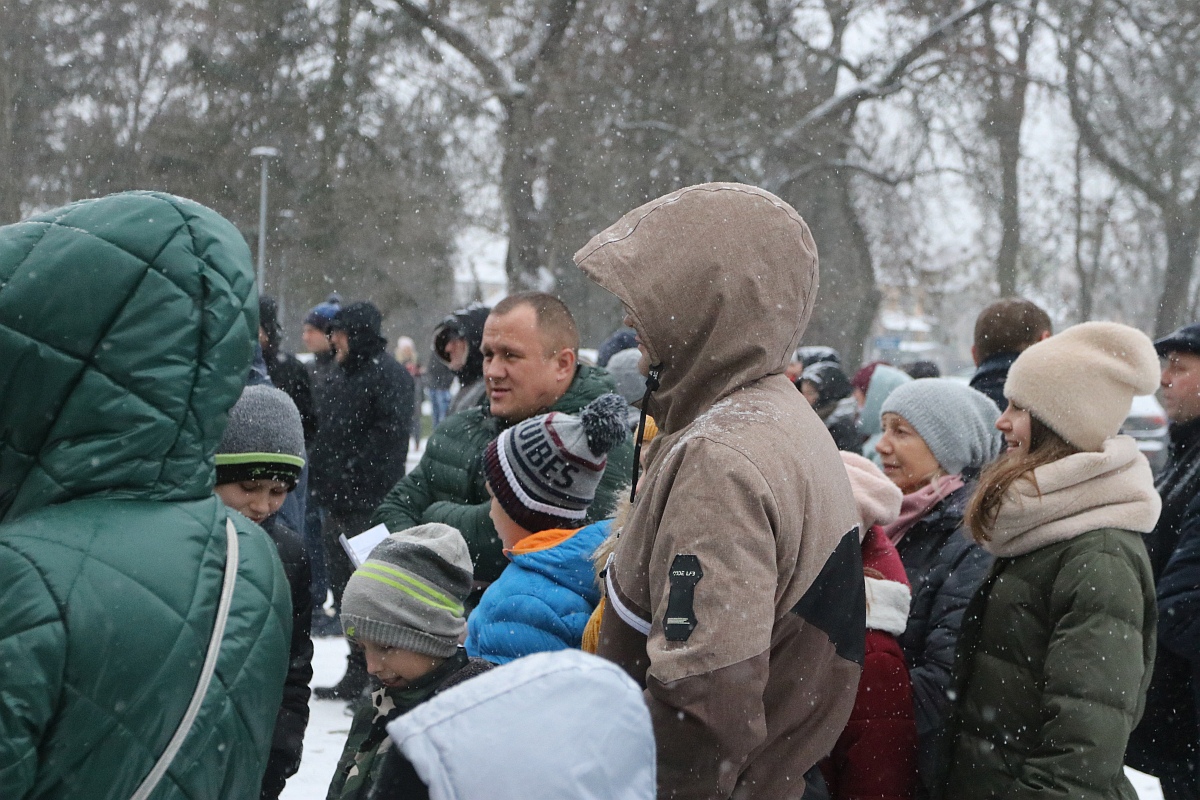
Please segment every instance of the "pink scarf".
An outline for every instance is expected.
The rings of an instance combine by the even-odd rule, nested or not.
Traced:
[[[900,514],[896,521],[884,527],[884,531],[890,542],[894,545],[898,544],[910,529],[935,506],[949,495],[964,485],[960,475],[944,475],[936,478],[922,488],[903,497]]]

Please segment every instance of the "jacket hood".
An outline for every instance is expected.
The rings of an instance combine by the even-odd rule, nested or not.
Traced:
[[[219,214],[193,202],[162,193],[131,192],[75,203],[0,229],[0,416],[0,522],[55,502],[91,495],[156,500],[189,500],[212,494],[215,454],[230,410],[243,388],[258,328],[257,298],[249,250],[239,231]]]
[[[859,421],[864,434],[868,437],[881,433],[881,415],[883,403],[892,392],[901,385],[909,382],[913,379],[901,370],[885,364],[879,364],[872,374]]]
[[[343,364],[344,369],[352,371],[381,354],[386,349],[387,339],[381,335],[382,315],[378,308],[371,303],[364,301],[354,303],[340,310],[330,323],[330,331],[341,330],[346,332],[350,350],[349,356]]]
[[[594,281],[618,297],[627,309],[653,364],[662,364],[660,387],[652,396],[648,410],[665,433],[679,431],[720,398],[765,376],[784,372],[812,313],[818,282],[817,249],[807,225],[791,206],[765,190],[740,184],[716,183],[683,188],[631,211],[575,253],[575,263]]]
[[[447,363],[444,353],[444,347],[452,337],[466,339],[468,344],[468,354],[464,366],[455,373],[463,385],[474,383],[482,377],[483,365],[483,355],[481,349],[483,329],[491,308],[480,305],[474,305],[452,312],[434,331],[434,350],[443,363]]]
[[[656,794],[655,747],[649,713],[640,690],[622,669],[610,662],[577,650],[534,654],[496,668],[445,691],[388,724],[388,733],[429,788],[430,800],[465,800],[486,797],[495,800],[524,800],[533,796],[592,800],[654,798]]]

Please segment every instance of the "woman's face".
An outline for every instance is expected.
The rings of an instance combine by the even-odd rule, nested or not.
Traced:
[[[882,435],[875,447],[880,457],[885,475],[906,495],[914,492],[930,483],[932,479],[943,473],[935,457],[913,427],[902,416],[889,412],[882,416]]]
[[[1029,412],[1009,401],[1007,408],[994,425],[1003,435],[1008,451],[1019,451],[1029,453],[1031,438],[1031,416]]]

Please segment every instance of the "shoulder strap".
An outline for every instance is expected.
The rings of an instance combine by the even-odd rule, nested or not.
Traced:
[[[222,588],[216,619],[198,682],[192,697],[178,728],[155,765],[132,796],[132,800],[146,800],[160,782],[190,731],[199,712],[214,673],[229,614],[237,575],[239,554],[237,532],[231,520],[226,518],[227,547]]]

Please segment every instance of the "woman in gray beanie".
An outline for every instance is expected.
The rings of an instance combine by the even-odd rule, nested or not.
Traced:
[[[930,797],[943,770],[938,767],[939,739],[950,706],[947,696],[961,622],[967,604],[986,574],[992,557],[961,532],[964,508],[970,496],[973,475],[999,454],[1001,440],[994,426],[1000,412],[989,398],[963,384],[949,379],[921,379],[898,386],[883,402],[881,416],[882,434],[875,447],[886,475],[904,494],[900,518],[883,529],[899,552],[912,588],[912,605],[906,630],[899,639],[911,674],[918,735],[918,797]]]

